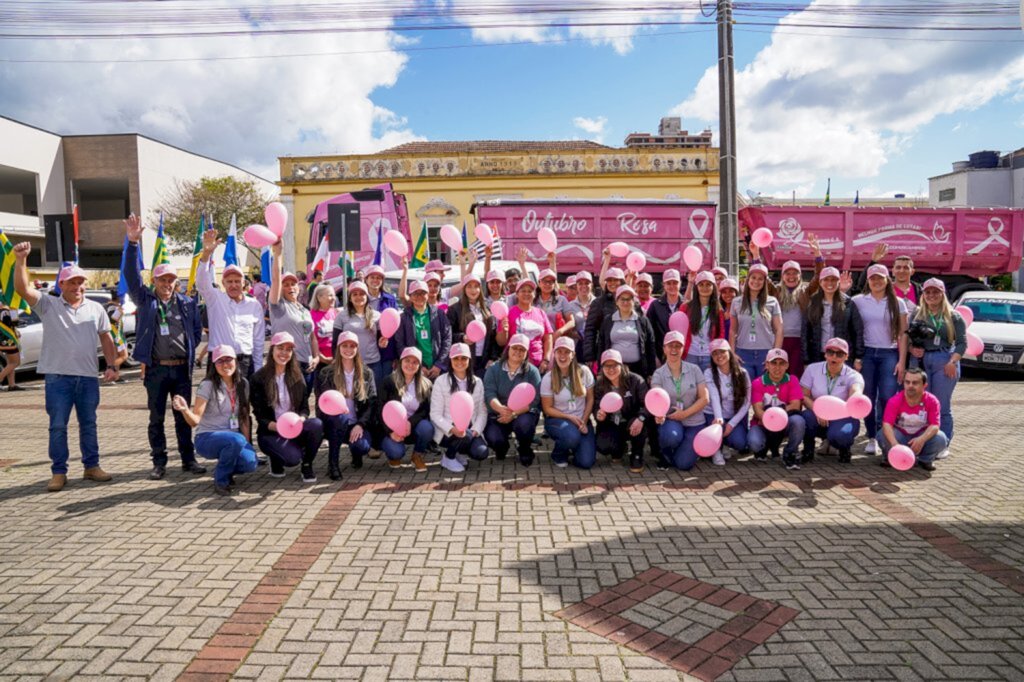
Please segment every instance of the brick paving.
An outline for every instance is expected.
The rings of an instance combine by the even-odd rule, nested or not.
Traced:
[[[240,493],[229,499],[214,497],[210,477],[187,477],[172,466],[165,481],[150,481],[141,386],[134,382],[103,389],[99,420],[102,463],[116,477],[109,485],[84,482],[75,463],[65,492],[48,495],[47,436],[40,389],[0,397],[0,679],[312,679],[625,680],[1024,679],[1024,477],[1017,462],[1024,437],[1024,385],[965,381],[957,390],[955,454],[933,473],[883,470],[861,455],[845,468],[826,457],[797,472],[742,460],[720,469],[703,462],[691,473],[647,471],[639,477],[603,461],[591,472],[554,469],[544,456],[530,469],[492,460],[455,478],[434,465],[427,474],[389,470],[381,459],[332,483],[319,462],[320,483],[303,486],[296,472],[278,481],[260,471],[241,480]]]

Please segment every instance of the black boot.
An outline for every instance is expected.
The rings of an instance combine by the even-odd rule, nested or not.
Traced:
[[[351,462],[353,470],[358,470],[362,468],[363,464],[363,456],[352,451],[351,456]]]
[[[339,458],[337,453],[329,455],[328,474],[330,479],[336,481],[341,480],[342,476],[339,464]]]

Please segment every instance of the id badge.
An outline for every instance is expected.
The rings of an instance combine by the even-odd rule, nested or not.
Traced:
[[[941,347],[942,343],[940,337],[938,333],[936,333],[935,338],[934,336],[933,342],[937,347]]]
[[[238,417],[233,414],[229,419],[229,426],[232,430],[236,430],[239,428],[240,424]]]
[[[161,323],[159,326],[159,332],[161,336],[169,336],[169,325],[166,323]]]
[[[677,401],[675,405],[675,409],[680,411],[685,409],[685,407],[682,401]]]
[[[429,337],[427,330],[421,330],[420,333],[420,339],[423,340],[427,340]]]
[[[750,330],[748,338],[749,342],[756,343],[757,339],[757,335],[756,330],[753,325]]]

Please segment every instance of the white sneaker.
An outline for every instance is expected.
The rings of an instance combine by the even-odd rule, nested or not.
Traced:
[[[464,465],[454,458],[443,456],[441,459],[441,466],[448,471],[455,473],[461,473],[465,471]]]
[[[722,446],[720,451],[726,460],[730,460],[733,455],[738,454],[738,451],[728,446]]]
[[[469,460],[468,454],[457,453],[455,458],[464,468],[468,464]]]
[[[865,454],[877,454],[877,444],[876,440],[872,439],[868,441],[868,442],[865,448]]]
[[[561,468],[567,468],[569,462],[565,461],[555,461],[554,463],[556,467]]]
[[[721,449],[714,453],[712,460],[714,465],[720,466],[724,466],[726,463],[726,459],[723,454]]]
[[[938,460],[944,459],[949,457],[950,453],[950,452],[949,448],[946,448],[938,454],[936,455],[935,459]]]

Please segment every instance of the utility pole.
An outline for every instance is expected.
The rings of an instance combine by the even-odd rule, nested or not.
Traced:
[[[720,264],[732,275],[738,275],[738,238],[735,118],[734,85],[734,60],[732,30],[732,0],[718,0],[717,9],[720,129],[720,182],[718,220],[719,224],[718,246]]]

